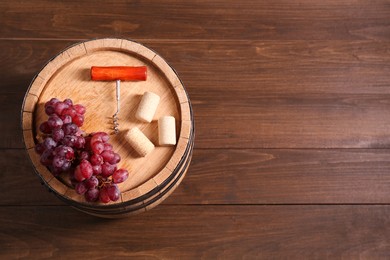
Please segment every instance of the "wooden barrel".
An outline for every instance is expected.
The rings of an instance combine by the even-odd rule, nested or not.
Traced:
[[[190,101],[187,93],[177,74],[162,57],[150,49],[136,42],[124,39],[106,38],[83,42],[70,47],[60,53],[46,64],[33,80],[25,96],[22,108],[22,125],[24,142],[30,158],[36,172],[46,187],[62,200],[79,210],[93,215],[110,218],[118,217],[145,211],[152,208],[162,202],[180,183],[186,174],[191,160],[194,141],[194,120]],[[76,193],[73,187],[65,177],[56,177],[44,166],[40,162],[40,157],[33,148],[43,138],[38,126],[49,117],[45,114],[44,103],[54,97],[62,100],[68,98],[72,99],[74,103],[83,104],[87,109],[84,124],[81,128],[88,133],[102,131],[110,133],[110,142],[122,159],[118,167],[128,169],[130,174],[128,179],[119,185],[121,195],[118,201],[105,204],[100,202],[87,202],[83,196]],[[112,115],[116,112],[116,90],[114,81],[91,81],[90,70],[92,66],[147,66],[147,81],[121,81],[119,124],[119,133],[114,135]],[[151,91],[160,96],[160,101],[152,123],[147,123],[136,120],[135,113],[145,91]],[[176,135],[177,144],[173,146],[158,146],[158,126],[157,119],[167,115],[174,116],[176,124]],[[155,149],[145,157],[139,156],[129,144],[125,136],[128,130],[137,127],[155,144]]]

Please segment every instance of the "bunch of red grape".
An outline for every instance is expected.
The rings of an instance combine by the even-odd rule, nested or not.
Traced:
[[[120,191],[117,184],[125,181],[128,177],[128,171],[124,169],[117,169],[117,165],[121,159],[119,155],[113,151],[112,145],[108,143],[109,135],[104,132],[93,133],[87,136],[80,128],[84,121],[85,107],[79,104],[73,104],[72,100],[66,99],[62,102],[55,98],[53,98],[45,104],[45,111],[49,118],[39,126],[40,130],[45,136],[43,142],[37,144],[35,147],[36,152],[41,155],[40,161],[44,166],[45,164],[55,177],[63,173],[68,173],[77,193],[84,194],[87,201],[93,202],[99,200],[104,203],[111,201],[117,201],[120,196]]]
[[[75,168],[74,173],[71,179],[77,193],[80,194],[85,194],[86,201],[95,201],[99,199],[102,202],[107,203],[110,201],[115,201],[119,199],[120,193],[117,184],[125,181],[128,177],[128,171],[124,169],[117,169],[117,163],[119,163],[121,159],[119,155],[113,151],[112,145],[108,143],[109,137],[107,133],[103,132],[98,132],[92,134],[85,138],[86,140],[85,147],[79,154],[79,163]]]

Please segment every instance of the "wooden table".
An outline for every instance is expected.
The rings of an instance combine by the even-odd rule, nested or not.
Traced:
[[[182,1],[84,1],[9,1],[0,2],[1,111],[0,160],[0,255],[2,259],[17,258],[117,259],[130,257],[174,259],[203,258],[208,259],[331,258],[390,258],[390,3],[386,0],[285,1],[195,1],[189,4]],[[61,202],[41,186],[23,147],[20,123],[20,113],[23,97],[33,76],[50,58],[69,45],[88,39],[108,36],[134,39],[160,53],[179,72],[192,100],[196,125],[196,141],[192,164],[186,177],[177,190],[160,206],[140,215],[116,220],[99,219],[79,212]]]

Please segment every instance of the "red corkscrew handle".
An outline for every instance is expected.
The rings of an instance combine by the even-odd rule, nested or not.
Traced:
[[[127,81],[145,81],[147,77],[147,66],[133,66],[135,67],[127,66],[111,66],[107,67],[91,66],[91,79],[97,81],[112,81],[116,80]]]

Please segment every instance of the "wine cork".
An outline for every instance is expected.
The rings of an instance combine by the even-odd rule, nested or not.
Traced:
[[[126,138],[127,140],[134,149],[140,156],[144,157],[153,150],[155,146],[153,144],[142,132],[139,128],[135,127],[128,131]]]
[[[139,105],[135,116],[138,120],[149,123],[151,122],[155,113],[160,100],[160,97],[156,94],[152,92],[145,92]]]
[[[158,123],[159,141],[159,145],[162,146],[166,146],[175,145],[176,143],[176,135],[175,118],[171,116],[164,116],[160,118],[159,117]]]

